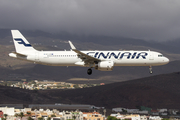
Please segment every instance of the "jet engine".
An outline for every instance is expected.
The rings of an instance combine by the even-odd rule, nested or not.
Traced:
[[[114,62],[112,61],[100,61],[102,62],[98,62],[95,66],[96,71],[97,70],[104,71],[112,71],[114,66]]]

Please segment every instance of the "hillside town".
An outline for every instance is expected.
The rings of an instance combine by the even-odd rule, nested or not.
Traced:
[[[12,87],[16,87],[25,89],[34,90],[38,90],[53,89],[72,89],[81,88],[92,87],[101,85],[105,85],[104,83],[96,84],[76,84],[64,82],[51,81],[47,80],[40,81],[36,80],[33,80],[29,82],[28,83],[26,79],[21,79],[23,80],[15,81],[0,81],[0,85],[8,86]]]
[[[116,108],[113,108],[110,114],[108,113],[107,115],[106,111],[107,112],[105,108],[101,107],[97,107],[90,105],[65,105],[62,107],[67,107],[63,109],[49,109],[50,105],[29,105],[29,107],[27,108],[17,108],[23,106],[19,105],[18,105],[14,107],[0,107],[0,120],[159,120],[166,119],[164,120],[173,119],[177,119],[176,120],[180,119],[178,115],[179,115],[179,110],[167,109],[161,109],[153,110],[149,108],[143,106],[139,109]],[[52,107],[56,106],[55,108],[58,106],[62,108],[61,104],[54,104],[56,105],[51,105],[51,108]],[[75,108],[80,108],[80,111],[79,109]],[[34,108],[36,107],[37,109]],[[145,110],[140,110],[143,109]]]

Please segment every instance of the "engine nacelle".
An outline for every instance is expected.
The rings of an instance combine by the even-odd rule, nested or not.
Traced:
[[[112,71],[114,66],[114,62],[112,61],[101,61],[103,62],[99,62],[99,63],[95,65],[95,69],[97,70],[104,71]]]

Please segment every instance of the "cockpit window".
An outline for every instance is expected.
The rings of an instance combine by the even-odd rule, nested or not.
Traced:
[[[163,57],[163,55],[158,55],[158,57]]]

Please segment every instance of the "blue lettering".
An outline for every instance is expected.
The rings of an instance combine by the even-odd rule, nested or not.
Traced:
[[[95,52],[97,53],[93,56],[96,58],[99,52]]]
[[[134,52],[131,58],[132,59],[134,59],[137,53],[138,52]]]
[[[146,56],[149,54],[145,52],[142,52],[138,54],[136,58],[137,59],[139,59],[140,55],[143,59],[146,59]]]
[[[107,59],[106,58],[108,57],[109,53],[109,51],[106,56],[105,56],[103,52],[101,52],[98,57],[99,59],[102,54],[103,58]]]
[[[110,59],[114,57],[116,59],[120,58],[121,59],[125,57],[127,57],[127,59],[138,59],[142,57],[144,59],[146,59],[146,56],[149,54],[145,52],[138,53],[136,52],[132,53],[128,52],[120,53],[122,52],[117,53],[111,52],[112,53],[108,52],[107,53],[99,52],[101,53],[97,52],[90,52],[86,54],[92,56],[93,54],[95,58],[98,58],[103,57],[105,59]],[[21,44],[23,44],[22,42]]]
[[[126,53],[122,53],[120,57],[121,60],[124,56],[127,56],[127,59],[129,59],[131,55],[131,53],[129,52],[124,52]]]
[[[120,54],[120,51],[117,56],[114,52],[112,52],[109,57],[109,59],[110,59],[112,55],[113,55],[115,59],[119,59],[118,58]]]

